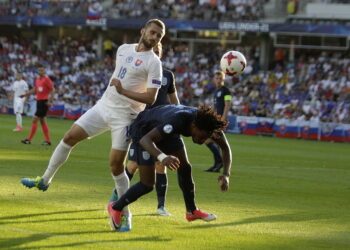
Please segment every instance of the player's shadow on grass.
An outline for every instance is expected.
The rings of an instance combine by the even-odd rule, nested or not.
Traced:
[[[34,217],[52,215],[64,214],[77,213],[90,212],[101,211],[101,209],[86,209],[84,210],[76,210],[62,211],[58,211],[42,213],[37,213],[23,214],[12,216],[10,216],[0,217],[0,224],[4,224],[11,223],[15,222],[15,220],[26,219]]]
[[[156,216],[159,217],[160,215],[156,213],[146,213],[144,214],[134,214],[131,216],[136,217],[152,217]]]
[[[247,224],[260,223],[286,222],[294,222],[314,220],[328,219],[333,217],[328,215],[322,214],[308,214],[294,213],[292,214],[281,214],[268,216],[254,217],[243,219],[239,221],[234,221],[226,223],[220,223],[219,221],[215,221],[208,224],[193,225],[184,227],[181,228],[183,229],[187,229],[200,228],[198,229],[209,228],[220,227],[235,226]]]
[[[107,240],[94,240],[77,242],[57,245],[51,244],[53,245],[41,245],[29,247],[28,246],[20,247],[20,245],[29,244],[33,242],[47,240],[51,237],[61,237],[65,240],[76,240],[76,237],[69,237],[69,235],[83,234],[100,233],[104,231],[100,231],[94,232],[88,231],[90,232],[79,232],[61,233],[33,234],[29,236],[23,237],[10,238],[2,240],[0,240],[0,245],[1,247],[21,249],[27,249],[50,248],[55,248],[72,247],[85,245],[96,244],[103,246],[123,248],[125,249],[132,248],[131,246],[120,244],[120,242],[133,242],[137,241],[142,242],[146,241],[153,242],[167,242],[172,240],[168,238],[162,238],[162,236],[144,237],[140,237],[123,239],[117,238],[119,239]],[[116,234],[115,232],[109,231],[107,232],[111,233]]]

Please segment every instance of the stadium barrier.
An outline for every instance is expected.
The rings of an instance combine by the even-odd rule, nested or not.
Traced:
[[[263,117],[245,116],[229,116],[229,125],[227,129],[228,133],[242,134],[247,135],[259,135],[274,136],[284,138],[296,138],[300,139],[339,142],[350,142],[350,124],[344,124],[328,122],[323,122],[303,121],[284,119],[276,119]],[[53,117],[73,120],[77,119],[91,107],[91,106],[75,104],[57,104],[49,108],[48,116]],[[9,102],[0,101],[0,113],[7,114],[13,114],[12,104]],[[26,116],[32,116],[35,112],[35,101],[28,101],[25,110]]]
[[[338,142],[350,142],[350,124],[344,124],[328,122],[323,122],[303,121],[284,119],[277,119],[261,117],[243,116],[229,116],[229,126],[227,130],[228,133],[233,133],[249,135],[263,135],[274,136],[284,138],[294,138],[310,140],[314,140]]]

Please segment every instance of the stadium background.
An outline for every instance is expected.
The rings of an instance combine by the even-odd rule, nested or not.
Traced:
[[[163,40],[165,52],[163,57],[164,67],[174,70],[181,104],[189,105],[210,104],[214,87],[211,80],[214,71],[219,68],[218,62],[223,52],[232,49],[244,52],[248,61],[248,66],[244,74],[238,78],[227,77],[226,84],[233,93],[229,132],[235,133],[273,135],[283,137],[346,142],[350,141],[350,55],[349,51],[350,19],[350,4],[345,1],[288,1],[264,0],[200,1],[172,0],[156,2],[144,0],[114,1],[42,1],[0,1],[0,23],[1,35],[0,42],[1,68],[0,75],[1,113],[12,113],[11,87],[17,72],[23,72],[25,80],[32,86],[35,75],[35,63],[40,62],[46,65],[48,75],[54,80],[56,87],[55,104],[50,111],[51,116],[69,119],[76,119],[99,99],[114,69],[114,54],[118,46],[125,42],[137,42],[139,29],[147,18],[158,17],[165,21],[168,29],[166,36]],[[29,99],[26,114],[33,115],[34,101]]]

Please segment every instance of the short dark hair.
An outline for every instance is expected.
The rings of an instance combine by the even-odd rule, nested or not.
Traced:
[[[225,130],[229,122],[221,120],[221,116],[212,110],[210,106],[206,105],[201,105],[198,109],[195,116],[194,123],[194,124],[198,129],[207,131],[209,133],[214,135],[221,132]]]
[[[43,64],[41,63],[37,63],[36,66],[38,68],[45,68]]]
[[[150,21],[149,19],[145,25],[145,29],[146,28],[153,23],[157,25],[163,29],[165,33],[165,24],[159,19],[150,19]]]

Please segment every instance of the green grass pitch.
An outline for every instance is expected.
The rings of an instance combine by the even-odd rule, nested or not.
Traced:
[[[187,149],[193,168],[193,174],[196,185],[196,199],[199,209],[217,214],[218,220],[209,223],[201,221],[187,222],[184,217],[185,209],[181,192],[177,184],[176,172],[169,172],[169,187],[166,206],[173,216],[163,217],[156,215],[156,192],[152,192],[131,205],[133,216],[133,230],[126,233],[112,232],[108,223],[108,217],[105,210],[113,185],[108,164],[108,157],[110,145],[110,134],[106,133],[78,145],[73,151],[68,161],[59,171],[47,192],[24,188],[19,182],[22,177],[42,175],[55,145],[71,125],[72,121],[53,119],[48,120],[54,145],[50,147],[40,146],[43,136],[40,125],[31,145],[20,144],[20,140],[28,136],[30,125],[30,118],[24,117],[24,131],[20,133],[11,132],[15,125],[15,116],[0,115],[0,248],[9,249],[174,249],[350,249],[350,144],[271,138],[254,136],[228,135],[233,153],[233,163],[230,188],[227,193],[220,192],[217,180],[218,174],[202,172],[212,163],[212,157],[207,147],[195,145],[186,138]],[[136,175],[132,183],[139,180]]]

